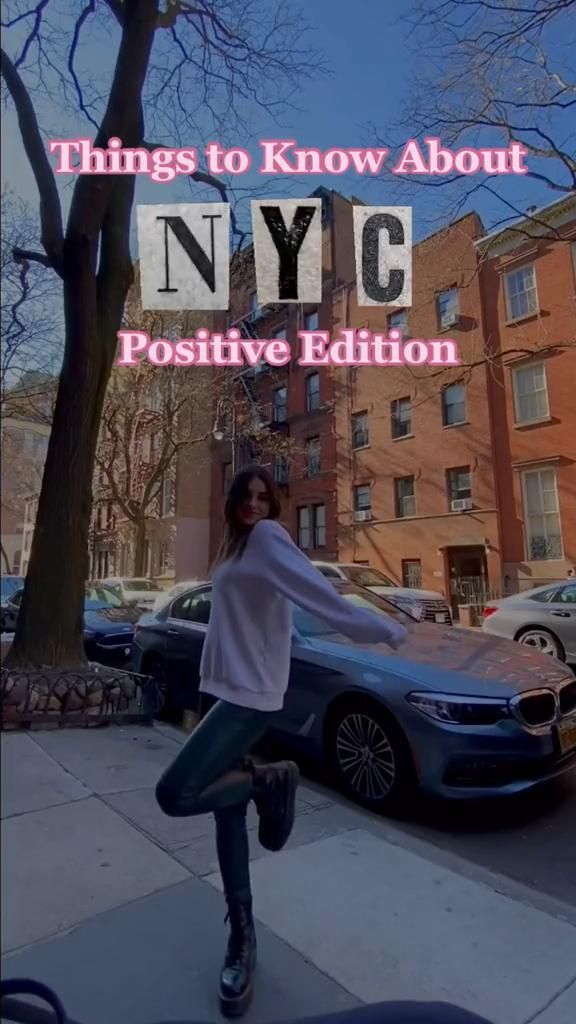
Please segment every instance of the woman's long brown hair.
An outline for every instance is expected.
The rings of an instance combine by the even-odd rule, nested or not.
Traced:
[[[242,525],[239,515],[240,508],[249,496],[249,484],[255,477],[265,485],[270,505],[269,519],[278,519],[281,512],[281,503],[278,489],[270,473],[260,465],[246,466],[236,474],[232,481],[225,503],[225,526],[223,539],[212,567],[212,571],[220,564],[228,559],[241,556],[245,548],[251,529]]]

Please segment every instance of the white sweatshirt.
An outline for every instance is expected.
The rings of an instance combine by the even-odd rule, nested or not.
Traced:
[[[286,530],[275,521],[263,519],[253,527],[241,558],[227,559],[214,573],[211,612],[200,665],[201,691],[233,704],[264,711],[277,711],[282,708],[289,678],[292,634],[292,603],[323,620],[333,629],[360,643],[386,643],[395,648],[403,643],[409,633],[405,627],[379,613],[359,608],[342,597],[293,542]]]

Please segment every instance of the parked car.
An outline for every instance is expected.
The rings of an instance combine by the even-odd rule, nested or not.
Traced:
[[[576,582],[565,582],[537,587],[520,594],[489,602],[484,611],[483,631],[488,634],[508,638],[543,653],[548,654],[561,661],[576,664]]]
[[[484,797],[518,792],[576,767],[576,681],[563,665],[522,646],[477,632],[415,621],[388,601],[350,583],[335,580],[334,585],[346,599],[409,623],[411,639],[396,653],[384,645],[355,645],[310,614],[295,607],[291,676],[283,711],[276,717],[276,736],[293,750],[328,762],[347,791],[358,801],[379,810],[406,798],[415,786],[437,796],[457,798]],[[211,607],[210,584],[185,591],[157,613],[143,616],[135,630],[133,656],[135,670],[154,676],[168,712],[172,715],[197,706],[200,658]]]
[[[144,611],[152,610],[158,597],[164,593],[163,588],[152,580],[141,578],[110,577],[101,581],[102,585],[113,591],[124,605],[132,604],[136,605]]]
[[[0,577],[1,596],[0,609],[0,630],[4,631],[13,628],[13,613],[8,606],[9,599],[18,591],[24,587],[24,577],[16,575],[6,574]]]
[[[131,659],[135,624],[141,616],[141,611],[132,605],[123,605],[120,599],[110,590],[98,583],[87,583],[84,607],[84,641],[86,654],[89,661],[117,667],[127,667]],[[23,593],[23,589],[13,594],[8,603],[13,628],[14,630]]]
[[[379,596],[384,597],[400,608],[417,618],[422,618],[428,621],[452,625],[452,616],[450,607],[443,595],[437,592],[418,589],[401,587],[379,570],[356,563],[335,563],[315,561],[313,563],[325,577],[332,579],[340,579],[368,589]]]
[[[206,581],[201,579],[194,579],[186,581],[182,581],[175,584],[167,590],[159,594],[155,600],[152,611],[156,612],[164,605],[172,600],[181,593],[191,588],[205,584]]]

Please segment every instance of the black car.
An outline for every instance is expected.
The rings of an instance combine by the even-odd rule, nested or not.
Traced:
[[[86,589],[84,608],[84,632],[85,650],[89,661],[117,667],[126,667],[130,661],[135,626],[141,615],[141,611],[133,606],[127,606],[110,590],[96,583],[88,583]],[[14,630],[23,592],[22,588],[9,598],[5,611],[8,621],[5,628]]]

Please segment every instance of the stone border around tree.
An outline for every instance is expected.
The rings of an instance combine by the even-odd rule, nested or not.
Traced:
[[[62,668],[14,669],[2,666],[0,670],[0,688],[3,730],[92,726],[108,724],[153,724],[157,703],[154,680],[149,677],[128,671],[90,663],[86,669],[71,670]]]

